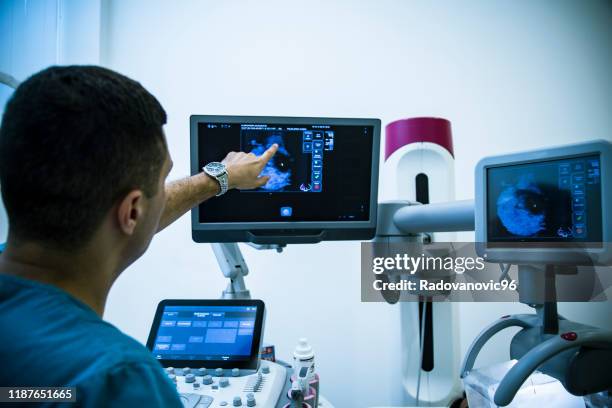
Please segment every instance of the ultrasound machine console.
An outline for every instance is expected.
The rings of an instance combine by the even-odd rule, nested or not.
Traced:
[[[380,121],[376,119],[351,119],[192,115],[191,120],[191,174],[199,174],[207,163],[219,161],[230,151],[241,151],[260,155],[274,143],[280,148],[261,174],[271,177],[267,184],[254,190],[232,190],[221,196],[212,198],[192,210],[192,237],[195,242],[211,243],[222,272],[231,281],[219,300],[164,300],[159,304],[150,333],[147,346],[165,368],[169,377],[176,385],[185,407],[209,408],[230,406],[239,407],[332,407],[318,392],[318,375],[311,371],[303,390],[292,389],[291,377],[301,378],[290,365],[259,359],[264,329],[265,307],[261,300],[251,300],[244,281],[248,269],[237,243],[245,242],[259,249],[275,249],[280,252],[286,244],[315,243],[325,240],[367,240],[374,237],[377,219],[378,171],[380,136]]]
[[[159,304],[148,340],[147,346],[164,367],[170,379],[175,383],[185,407],[196,407],[200,408],[229,406],[262,407],[275,407],[286,382],[286,369],[280,365],[265,361],[260,361],[259,356],[265,311],[264,303],[259,300],[164,300]]]

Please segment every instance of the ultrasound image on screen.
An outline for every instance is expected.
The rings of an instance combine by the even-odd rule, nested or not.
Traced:
[[[511,241],[522,242],[555,242],[559,241],[572,242],[601,242],[602,234],[600,167],[599,155],[526,164],[488,168],[487,173],[487,191],[488,241],[493,242]]]
[[[302,147],[301,132],[258,130],[247,129],[241,131],[241,139],[242,151],[253,153],[258,156],[262,155],[273,143],[279,146],[278,150],[274,157],[268,162],[261,175],[270,177],[269,181],[263,186],[253,191],[260,192],[306,192],[311,191],[310,169],[311,163],[311,158],[301,152]]]

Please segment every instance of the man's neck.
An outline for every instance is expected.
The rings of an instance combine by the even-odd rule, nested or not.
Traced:
[[[99,316],[103,314],[107,296],[116,274],[108,259],[100,255],[99,251],[93,251],[88,248],[69,253],[50,249],[41,245],[29,243],[14,245],[9,241],[4,253],[0,257],[0,272],[48,284],[58,287],[92,308]]]

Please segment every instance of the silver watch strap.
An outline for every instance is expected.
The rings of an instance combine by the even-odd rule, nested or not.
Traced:
[[[220,192],[215,196],[220,196],[224,194],[228,191],[229,187],[228,175],[226,167],[223,172],[224,173],[218,174],[213,172],[208,169],[207,165],[202,168],[203,172],[210,177],[215,179],[218,183],[220,187]],[[212,163],[215,164],[217,163]]]
[[[216,176],[216,180],[219,182],[220,188],[220,192],[215,196],[219,196],[225,194],[228,190],[228,176],[227,171],[217,177]]]

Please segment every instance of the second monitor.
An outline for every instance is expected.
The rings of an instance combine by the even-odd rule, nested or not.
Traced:
[[[263,244],[314,242],[343,239],[369,239],[373,237],[376,225],[378,166],[380,138],[380,121],[376,119],[353,119],[217,116],[193,115],[191,119],[191,174],[199,173],[207,163],[222,160],[229,151],[243,151],[260,155],[274,143],[280,147],[261,174],[270,178],[263,187],[252,190],[232,190],[222,196],[208,200],[192,211],[192,227],[194,242],[253,242]]]
[[[610,215],[612,211],[611,175],[612,144],[604,139],[576,144],[484,158],[477,164],[476,172],[475,227],[476,239],[488,261],[527,264],[608,265],[612,255],[610,244]]]

